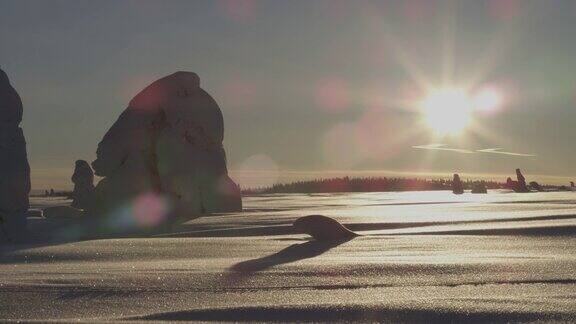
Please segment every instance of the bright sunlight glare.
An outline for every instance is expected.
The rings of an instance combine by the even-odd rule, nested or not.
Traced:
[[[470,124],[473,104],[472,101],[464,90],[456,88],[441,88],[430,91],[422,103],[422,109],[425,121],[430,128],[440,135],[446,135],[459,133]]]

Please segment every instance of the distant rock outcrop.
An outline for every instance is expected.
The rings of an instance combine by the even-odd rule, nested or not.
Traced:
[[[530,192],[530,191],[526,183],[525,177],[522,174],[520,169],[516,169],[516,171],[517,181],[513,181],[510,177],[508,177],[505,185],[505,188],[510,189],[516,191],[514,192],[523,193]]]
[[[223,117],[219,107],[212,97],[201,88],[199,77],[193,72],[177,72],[154,82],[134,97],[126,108],[98,145],[97,158],[92,164],[96,175],[104,177],[96,186],[94,208],[90,210],[90,214],[103,216],[114,212],[140,197],[151,194],[168,200],[172,215],[188,217],[208,213],[239,211],[242,207],[239,187],[227,175],[226,158],[222,142],[224,133]]]
[[[10,84],[8,77],[4,71],[0,70],[0,225],[10,234],[24,229],[26,222],[26,215],[29,207],[30,177],[30,170],[27,158],[25,137],[22,130],[19,126],[22,120],[23,110],[22,102],[20,97],[14,88]]]
[[[72,207],[80,209],[88,209],[91,207],[94,193],[94,174],[90,166],[87,161],[81,160],[77,160],[75,163],[75,168],[74,173],[71,179],[74,184],[74,187],[72,195],[73,201],[71,205]]]
[[[453,177],[452,186],[452,190],[454,194],[463,194],[464,192],[463,184],[458,174],[454,174]]]
[[[487,189],[484,183],[485,182],[476,182],[473,186],[471,193],[476,194],[485,194],[487,193]]]
[[[506,181],[505,187],[506,189],[515,190],[517,182],[512,180],[511,176],[510,178],[509,176]]]
[[[543,189],[539,183],[535,181],[533,181],[529,183],[531,189],[541,192],[539,191],[543,191]]]
[[[516,187],[514,190],[517,192],[527,192],[531,191],[527,187],[525,178],[522,174],[520,169],[516,169],[517,180]]]

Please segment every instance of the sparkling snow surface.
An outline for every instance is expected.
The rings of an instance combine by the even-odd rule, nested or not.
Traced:
[[[465,194],[458,196],[443,192],[312,194],[273,195],[244,197],[244,213],[209,216],[189,221],[170,232],[152,237],[104,239],[62,243],[4,244],[0,247],[0,320],[107,320],[288,321],[524,321],[545,320],[576,321],[576,192],[521,194],[493,191],[486,195]],[[320,214],[333,217],[362,236],[344,243],[319,243],[293,231],[291,224],[297,217]],[[33,208],[67,204],[66,199],[32,199]],[[39,228],[48,220],[34,219],[30,224]]]

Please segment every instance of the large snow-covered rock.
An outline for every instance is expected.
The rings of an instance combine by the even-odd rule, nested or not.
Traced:
[[[94,193],[94,174],[90,166],[87,161],[81,160],[77,160],[75,163],[75,169],[73,175],[71,179],[74,184],[74,187],[72,195],[73,200],[71,206],[75,208],[82,209],[87,209],[91,207]]]
[[[167,199],[172,211],[172,215],[185,217],[207,213],[237,211],[242,209],[239,187],[227,176],[226,158],[222,143],[224,132],[222,113],[213,98],[201,88],[199,77],[193,72],[178,72],[153,82],[131,100],[129,105],[106,134],[98,146],[97,158],[92,164],[96,175],[104,177],[96,187],[94,208],[91,214],[104,214],[111,213],[129,204],[139,197],[152,193]]]
[[[11,85],[5,72],[0,69],[0,221],[5,230],[9,232],[14,232],[23,229],[26,223],[26,215],[29,207],[30,173],[26,150],[26,144],[22,129],[19,126],[22,119],[23,111],[22,103],[18,94]]]
[[[7,75],[4,71],[0,69],[0,122],[5,123],[16,125],[20,124],[22,120],[23,112],[22,102],[20,97],[16,91],[11,85]]]

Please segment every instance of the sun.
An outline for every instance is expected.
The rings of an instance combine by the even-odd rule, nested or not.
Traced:
[[[472,120],[473,103],[472,100],[465,90],[454,87],[446,87],[430,90],[421,103],[421,109],[423,114],[423,118],[426,124],[438,135],[451,135],[459,133],[469,126]]]

